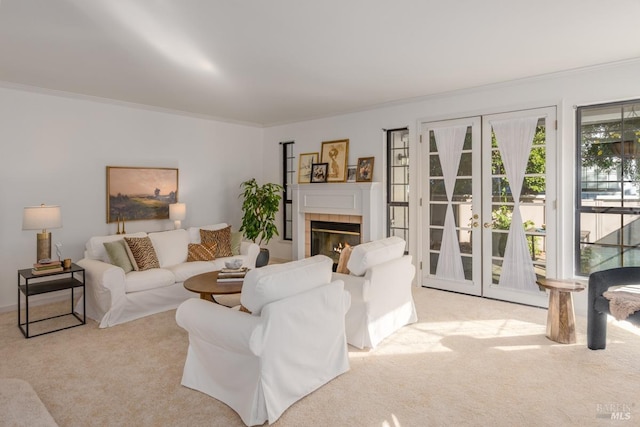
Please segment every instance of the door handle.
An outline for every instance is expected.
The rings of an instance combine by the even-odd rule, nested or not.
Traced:
[[[492,228],[492,223],[488,222],[486,222],[483,224],[484,228]]]
[[[477,228],[479,225],[478,221],[474,221],[472,224],[473,229],[474,228]]]

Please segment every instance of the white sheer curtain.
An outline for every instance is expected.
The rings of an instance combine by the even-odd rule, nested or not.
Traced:
[[[508,235],[499,283],[499,286],[530,291],[538,289],[533,265],[529,251],[520,210],[520,195],[529,156],[538,121],[538,117],[523,118],[493,121],[491,123],[502,159],[514,202],[512,220]]]
[[[465,279],[458,238],[455,227],[452,203],[453,192],[462,151],[467,130],[467,126],[457,126],[453,127],[433,130],[439,157],[443,173],[447,201],[447,205],[442,239],[439,258],[436,270],[436,277],[440,277],[445,279],[461,281]]]

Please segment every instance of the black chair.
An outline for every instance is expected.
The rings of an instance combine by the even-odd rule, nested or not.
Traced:
[[[640,267],[621,267],[592,273],[589,277],[588,292],[588,315],[587,334],[588,348],[592,350],[605,349],[606,345],[607,314],[611,314],[609,306],[609,300],[604,297],[603,293],[613,286],[640,284]],[[629,316],[626,320],[636,325],[640,325],[640,312],[636,312]]]

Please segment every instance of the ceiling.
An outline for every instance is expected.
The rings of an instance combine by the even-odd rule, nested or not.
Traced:
[[[0,0],[0,85],[5,87],[40,88],[122,101],[262,127],[357,111],[445,92],[640,57],[640,1],[636,0],[455,0],[316,0]]]

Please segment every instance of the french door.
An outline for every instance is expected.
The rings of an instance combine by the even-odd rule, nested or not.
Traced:
[[[555,176],[555,107],[443,121],[421,123],[421,168],[422,286],[431,287],[544,307],[548,304],[546,294],[536,284],[537,278],[552,277],[555,272]]]

